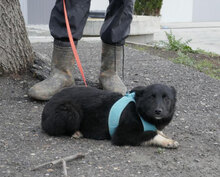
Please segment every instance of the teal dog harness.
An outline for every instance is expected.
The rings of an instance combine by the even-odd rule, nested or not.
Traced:
[[[117,127],[118,127],[121,114],[124,109],[128,104],[128,103],[132,102],[136,103],[134,97],[135,97],[135,93],[133,91],[132,93],[128,93],[116,102],[112,107],[109,114],[108,123],[110,136],[112,137]],[[140,117],[144,130],[145,131],[155,131],[157,130],[155,126],[151,124],[144,120],[142,119],[144,118]]]

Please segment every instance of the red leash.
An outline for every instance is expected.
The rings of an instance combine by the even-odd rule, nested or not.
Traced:
[[[87,88],[87,85],[83,70],[83,68],[82,68],[80,60],[77,52],[76,47],[74,43],[70,27],[68,18],[67,13],[66,7],[65,0],[63,0],[64,13],[65,17],[66,26],[68,35],[72,50],[76,60],[77,65],[79,69],[85,85]]]

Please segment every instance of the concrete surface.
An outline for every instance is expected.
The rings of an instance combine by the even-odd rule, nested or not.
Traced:
[[[155,33],[154,38],[155,41],[166,40],[166,38],[165,31],[170,32],[171,30],[174,35],[175,35],[177,39],[181,38],[184,40],[183,41],[191,39],[192,40],[190,44],[191,47],[195,49],[199,48],[207,51],[214,52],[218,54],[220,54],[220,22],[205,22],[207,23],[201,22],[203,23],[171,23],[161,24],[161,29],[160,31]],[[33,43],[38,42],[49,42],[53,41],[53,39],[50,35],[48,26],[46,25],[31,25],[27,27],[30,41]],[[82,40],[100,40],[100,38],[98,37],[83,37]]]
[[[156,17],[148,16],[140,16],[134,15],[133,18],[133,20],[131,24],[131,28],[130,35],[135,35],[150,34],[154,32],[158,32],[160,28],[160,18]],[[100,32],[101,27],[104,21],[104,19],[100,18],[89,18],[84,29],[84,30],[83,34],[87,36],[98,36]]]
[[[173,31],[172,32],[176,37],[178,39],[182,38],[183,42],[184,41],[191,39],[190,46],[194,49],[198,49],[198,48],[215,53],[220,54],[220,22],[203,22],[199,23],[171,23],[161,24],[161,31],[157,33],[153,36],[155,41],[166,40],[165,30],[167,32]]]

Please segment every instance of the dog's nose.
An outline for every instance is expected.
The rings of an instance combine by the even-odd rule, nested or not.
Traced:
[[[161,109],[156,109],[155,112],[156,115],[160,115],[162,111]]]

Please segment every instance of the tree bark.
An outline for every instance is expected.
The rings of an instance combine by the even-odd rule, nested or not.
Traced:
[[[0,0],[0,75],[6,74],[17,73],[24,71],[33,63],[33,59],[34,55],[32,49],[31,44],[28,38],[27,31],[26,31],[24,19],[21,10],[19,0]]]

